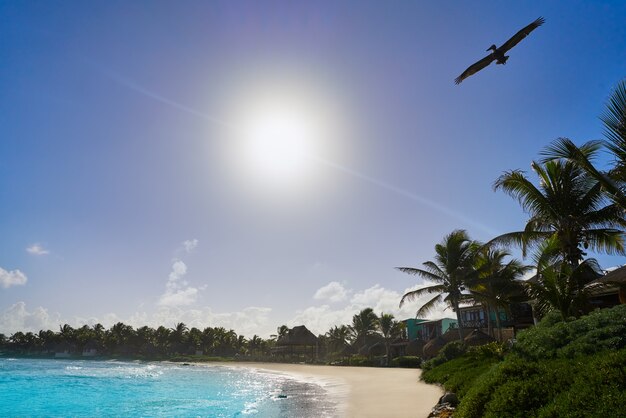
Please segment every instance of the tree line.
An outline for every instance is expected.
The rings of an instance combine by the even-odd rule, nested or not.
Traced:
[[[156,328],[144,326],[138,328],[119,322],[107,329],[99,323],[92,326],[84,325],[78,328],[74,328],[68,324],[60,325],[59,331],[41,330],[37,333],[18,331],[9,336],[0,333],[0,348],[11,354],[50,356],[61,349],[79,357],[87,347],[95,349],[99,356],[114,356],[153,359],[164,359],[178,356],[199,355],[217,357],[242,357],[267,358],[273,355],[272,350],[290,330],[285,324],[277,328],[277,333],[266,339],[255,334],[251,339],[237,334],[234,330],[221,327],[191,328],[181,322],[170,328],[163,326]],[[391,342],[403,335],[404,323],[395,320],[394,315],[383,313],[376,315],[372,308],[366,308],[353,316],[352,324],[332,327],[327,333],[318,335],[318,349],[322,357],[337,355],[343,352],[355,353],[366,346],[379,343],[388,354]]]

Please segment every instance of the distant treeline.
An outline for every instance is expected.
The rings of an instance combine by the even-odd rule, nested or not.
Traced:
[[[0,351],[9,355],[43,357],[114,357],[156,359],[168,359],[185,356],[238,357],[269,358],[278,356],[276,349],[289,334],[290,328],[285,325],[278,327],[276,334],[265,339],[255,335],[249,339],[231,329],[226,329],[222,327],[190,328],[182,322],[171,328],[160,326],[156,329],[148,326],[136,328],[120,322],[107,329],[101,324],[75,328],[67,324],[60,326],[58,331],[42,330],[37,333],[18,331],[9,336],[0,333]],[[383,313],[379,316],[369,307],[354,315],[352,324],[332,327],[327,333],[317,336],[317,341],[312,352],[317,360],[329,360],[357,353],[361,348],[377,344],[382,347],[387,347],[392,340],[403,337],[404,324],[395,320],[393,315]]]

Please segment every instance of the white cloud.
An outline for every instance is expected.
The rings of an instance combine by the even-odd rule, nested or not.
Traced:
[[[334,303],[343,301],[347,298],[348,292],[342,284],[338,282],[334,281],[322,287],[317,290],[314,296],[314,299],[321,300],[327,300]]]
[[[399,302],[403,294],[418,287],[407,288],[401,293],[394,290],[387,289],[377,284],[371,287],[355,293],[349,300],[347,305],[343,307],[333,308],[326,304],[319,306],[313,306],[297,311],[294,317],[286,323],[290,326],[305,325],[315,334],[323,334],[336,325],[349,325],[352,321],[352,316],[363,309],[371,307],[378,316],[381,312],[393,314],[399,320],[415,317],[415,313],[419,307],[435,295],[426,295],[413,302],[404,304],[402,308],[399,307]],[[447,317],[453,315],[448,311],[444,311],[445,306],[440,305],[426,317],[433,319]]]
[[[272,310],[265,307],[247,307],[240,311],[219,313],[215,313],[208,307],[197,309],[183,309],[176,307],[163,307],[151,314],[144,312],[137,312],[126,318],[121,317],[114,313],[106,314],[99,318],[92,317],[86,318],[63,318],[57,313],[51,314],[41,306],[29,312],[24,302],[18,302],[0,314],[0,331],[6,335],[19,331],[36,333],[40,330],[49,330],[58,331],[59,326],[66,323],[76,328],[86,325],[92,326],[100,322],[107,329],[119,321],[137,328],[147,325],[155,328],[162,325],[171,328],[181,321],[190,328],[195,327],[202,329],[206,327],[223,327],[227,329],[232,329],[240,335],[251,337],[255,334],[260,335],[266,338],[276,329],[276,325],[270,322],[269,316]]]
[[[159,306],[173,307],[180,306],[187,306],[195,303],[198,293],[198,288],[189,286],[188,282],[183,279],[187,272],[187,265],[181,260],[175,259],[172,265],[172,270],[169,275],[164,294],[160,298],[158,302]]]
[[[166,291],[160,298],[158,304],[161,306],[187,306],[192,304],[196,301],[198,289],[193,287],[188,287],[183,289],[170,291],[171,290]]]
[[[192,240],[187,240],[182,243],[184,244],[182,244],[185,251],[185,252],[189,253],[195,249],[198,245],[199,241],[196,239],[190,239]]]
[[[0,285],[4,288],[8,288],[12,286],[23,285],[27,282],[27,278],[25,274],[18,270],[7,271],[0,267]]]
[[[42,329],[48,329],[57,330],[61,322],[58,314],[54,315],[50,315],[47,310],[41,307],[36,308],[31,312],[27,311],[25,302],[18,302],[0,314],[0,331],[8,335],[18,331],[28,331],[37,332]]]
[[[31,254],[36,255],[46,255],[50,253],[50,251],[49,250],[44,248],[40,243],[35,243],[30,246],[26,248],[26,251]]]

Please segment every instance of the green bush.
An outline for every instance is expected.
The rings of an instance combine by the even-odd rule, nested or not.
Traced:
[[[517,342],[508,354],[502,344],[492,343],[481,347],[471,348],[462,356],[435,366],[423,372],[422,378],[429,383],[442,383],[447,390],[455,391],[462,400],[455,414],[456,418],[501,417],[585,417],[626,416],[622,411],[626,410],[626,305],[595,312],[579,319],[564,321],[557,315],[547,315],[539,325],[520,334]]]
[[[372,366],[372,362],[367,357],[358,355],[354,355],[356,356],[352,356],[349,360],[349,365],[352,366]]]
[[[408,368],[418,368],[421,366],[422,360],[419,356],[401,356],[394,358],[391,362],[391,366],[395,367]]]
[[[474,381],[474,385],[464,394],[455,416],[465,418],[520,416],[566,417],[614,416],[617,411],[623,410],[626,405],[626,349],[611,353],[598,353],[592,356],[581,356],[574,360],[564,358],[535,361],[529,361],[516,356],[511,356]]]
[[[476,346],[468,347],[467,352],[473,355],[481,357],[489,358],[502,359],[507,351],[507,345],[496,341],[487,344]]]
[[[429,370],[424,370],[422,374],[422,380],[428,383],[437,383],[441,384],[449,391],[454,392],[461,397],[474,385],[474,381],[485,373],[500,361],[496,358],[479,356],[468,354],[451,360]]]
[[[557,321],[558,314],[554,313],[548,314],[538,325],[519,334],[516,343],[513,347],[513,351],[526,358],[533,359],[541,359],[558,357],[573,358],[582,354],[591,354],[606,350],[616,350],[626,347],[626,305],[620,305],[613,308],[595,311],[588,315],[569,322]]]
[[[452,341],[443,346],[439,352],[437,356],[423,363],[422,366],[423,370],[429,370],[444,363],[453,359],[457,358],[462,355],[466,352],[466,347],[462,341]]]

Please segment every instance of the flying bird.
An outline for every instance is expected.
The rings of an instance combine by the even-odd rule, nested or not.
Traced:
[[[507,52],[527,36],[535,29],[543,24],[546,20],[542,17],[540,17],[519,31],[501,46],[497,49],[495,45],[491,45],[486,51],[493,51],[492,53],[467,68],[460,76],[455,79],[455,83],[459,84],[466,78],[474,74],[489,65],[492,61],[496,60],[496,64],[505,64],[509,56],[505,56],[506,51]]]

